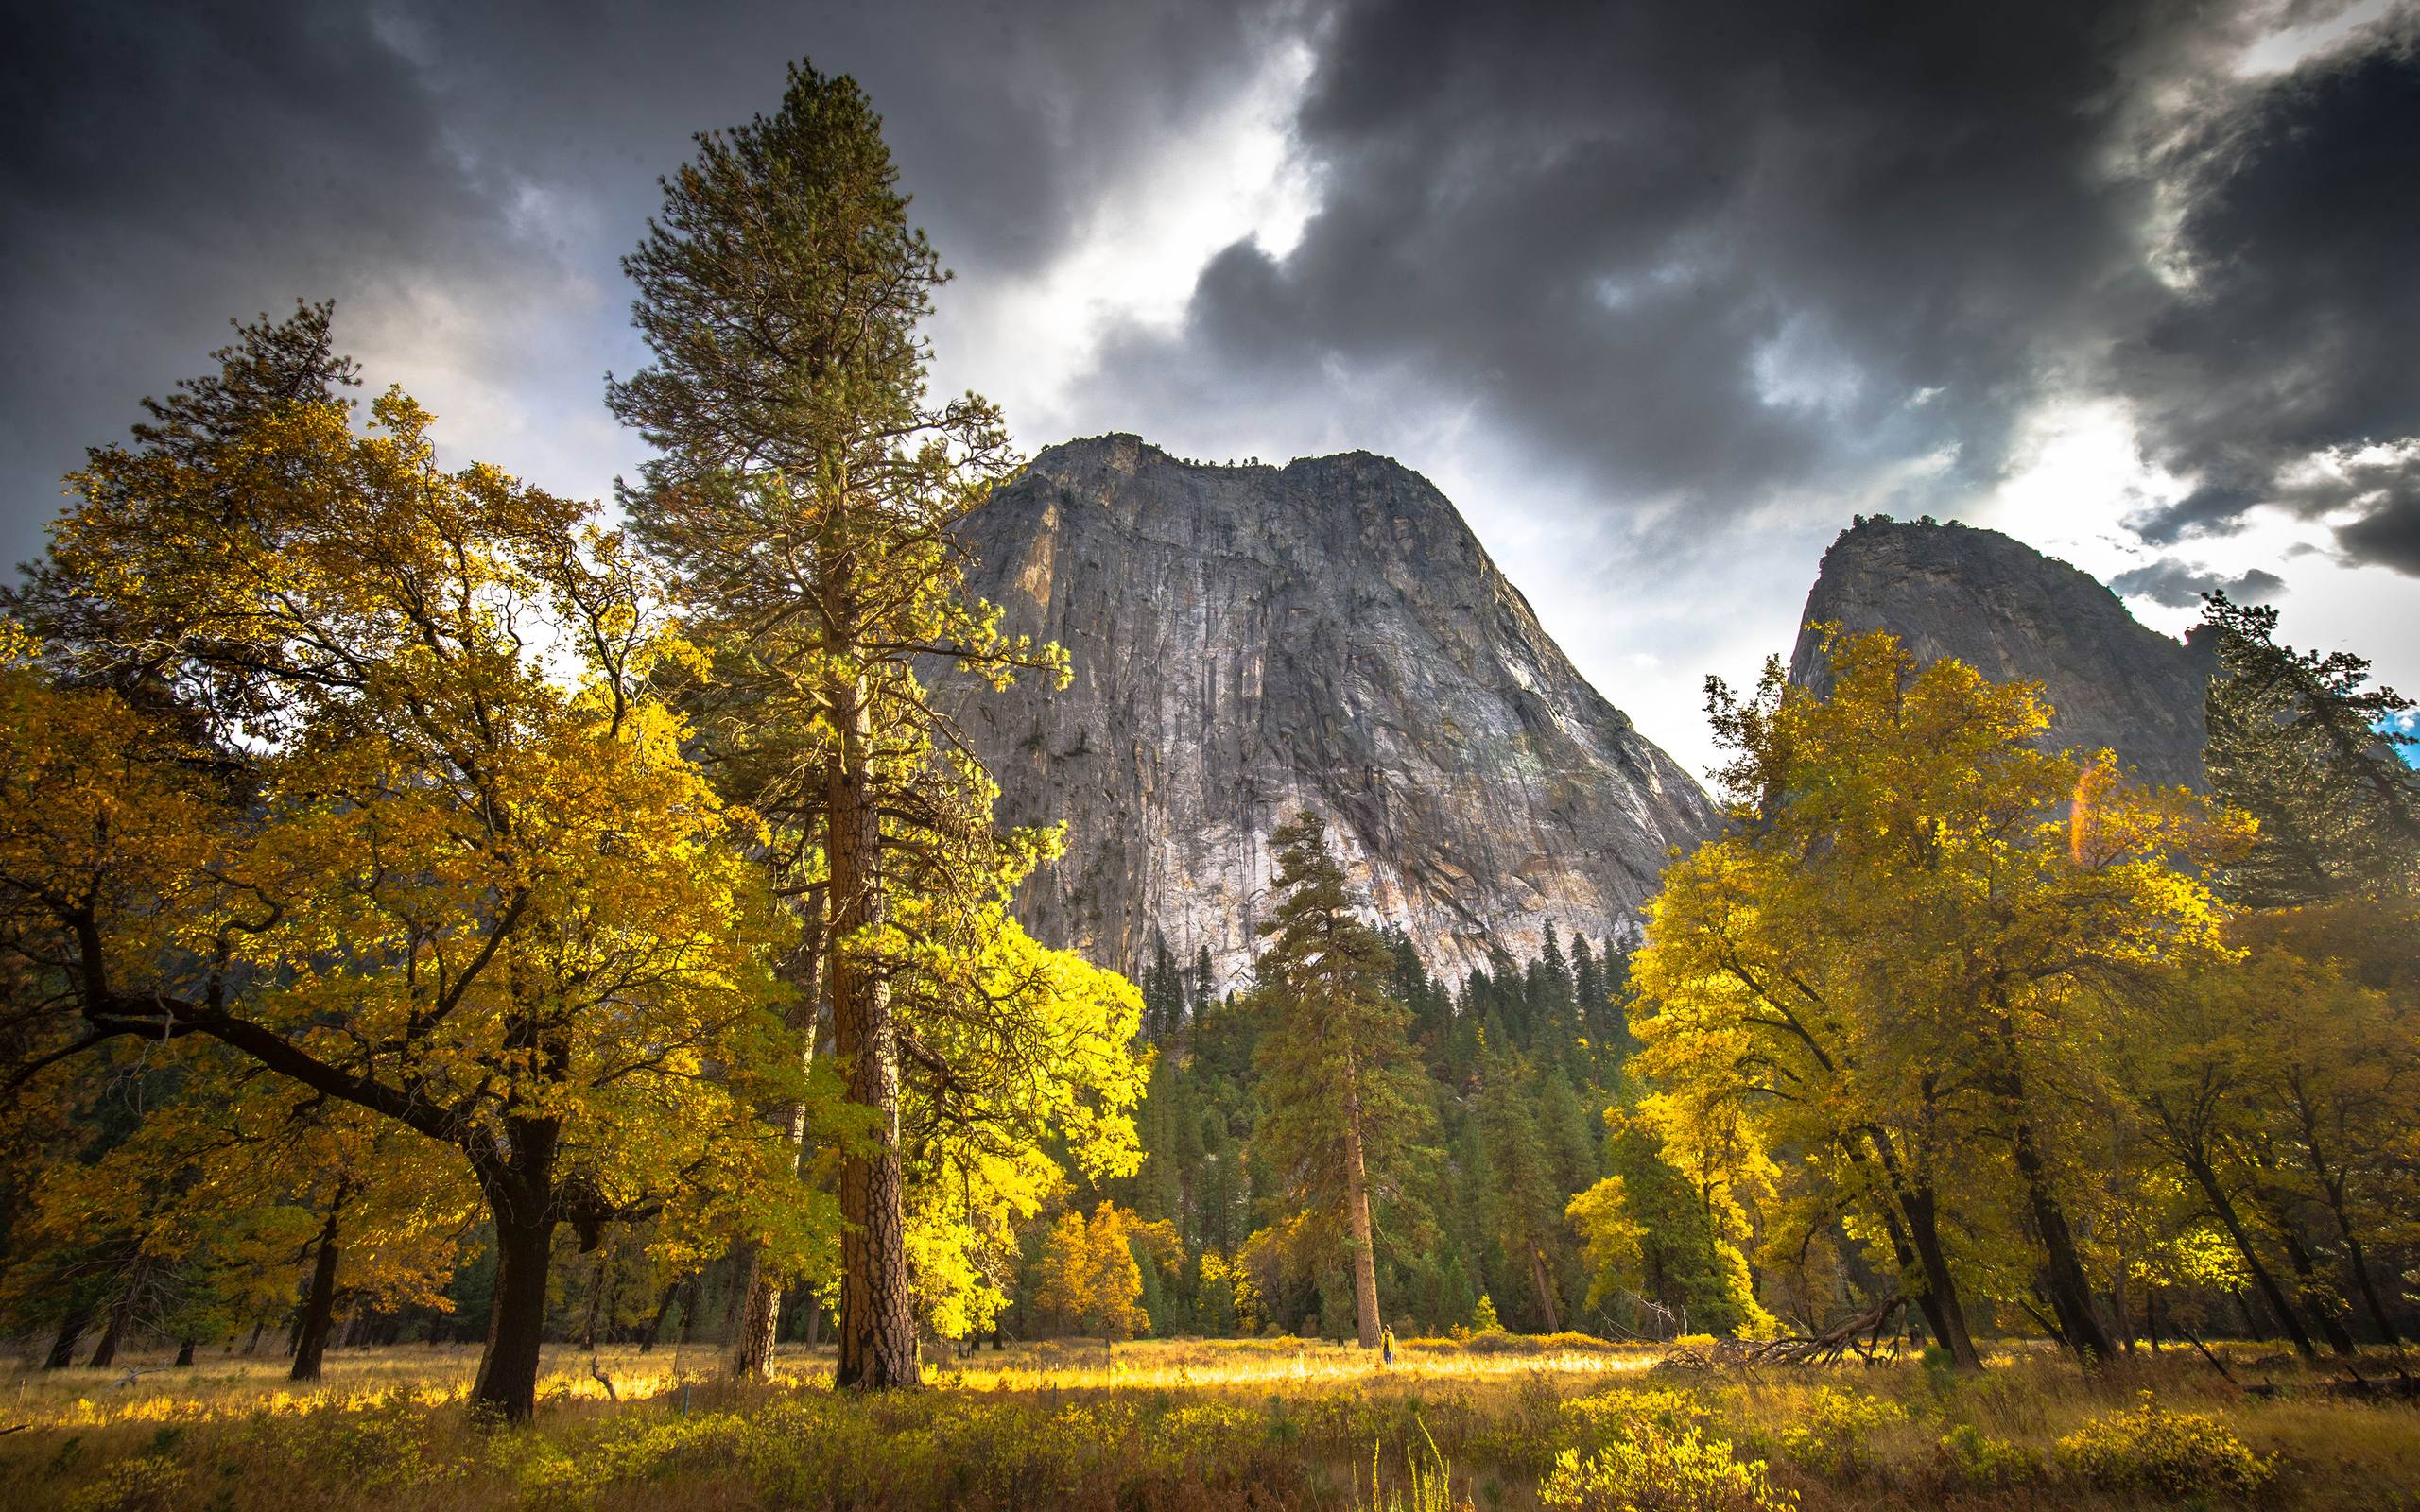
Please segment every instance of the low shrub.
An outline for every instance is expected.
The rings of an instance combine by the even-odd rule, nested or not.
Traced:
[[[1706,1429],[1714,1414],[1697,1392],[1685,1387],[1618,1388],[1562,1402],[1561,1410],[1572,1447],[1588,1450],[1616,1438],[1633,1436],[1643,1427],[1651,1427],[1671,1435]]]
[[[107,1467],[98,1480],[77,1489],[62,1503],[63,1512],[161,1512],[177,1503],[188,1478],[188,1471],[169,1456],[154,1454],[129,1458]]]
[[[1862,1472],[1872,1467],[1871,1441],[1876,1430],[1907,1420],[1907,1412],[1899,1403],[1886,1398],[1820,1386],[1780,1436],[1784,1450],[1800,1465],[1828,1476],[1841,1477]]]
[[[2027,1447],[1989,1435],[1971,1424],[1960,1424],[1942,1438],[1939,1445],[1952,1478],[1979,1489],[2014,1486],[2034,1480],[2043,1469],[2039,1454]]]
[[[1704,1438],[1694,1430],[1674,1434],[1643,1423],[1634,1435],[1620,1439],[1583,1459],[1577,1451],[1564,1451],[1538,1492],[1540,1506],[1564,1512],[1792,1512],[1798,1503],[1794,1493],[1772,1486],[1764,1462],[1737,1460],[1727,1440]]]
[[[2160,1406],[2147,1389],[2135,1409],[2096,1418],[2056,1442],[2056,1454],[2062,1466],[2104,1489],[2181,1497],[2210,1490],[2250,1497],[2274,1475],[2275,1459],[2257,1455],[2213,1416],[2175,1412]]]

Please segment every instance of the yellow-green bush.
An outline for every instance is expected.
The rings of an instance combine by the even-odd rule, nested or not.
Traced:
[[[1906,1410],[1891,1399],[1822,1386],[1814,1390],[1793,1422],[1784,1429],[1780,1437],[1785,1450],[1798,1464],[1832,1477],[1861,1472],[1871,1467],[1870,1442],[1876,1430],[1906,1420]]]
[[[161,1512],[177,1502],[189,1475],[185,1469],[169,1456],[155,1454],[130,1458],[109,1466],[98,1480],[78,1489],[63,1503],[64,1512]]]
[[[2248,1496],[2265,1485],[2274,1474],[2274,1460],[2257,1455],[2220,1421],[2207,1414],[2174,1412],[2161,1407],[2147,1389],[2135,1409],[2097,1418],[2057,1441],[2056,1452],[2061,1465],[2105,1489],[2179,1496],[2212,1490]]]
[[[1798,1505],[1794,1494],[1772,1486],[1763,1461],[1739,1462],[1726,1440],[1704,1438],[1693,1430],[1672,1435],[1651,1425],[1641,1425],[1636,1435],[1617,1440],[1584,1459],[1575,1451],[1564,1451],[1538,1492],[1540,1505],[1563,1512],[1789,1512]]]
[[[2023,1484],[2037,1477],[2042,1468],[2038,1453],[2021,1445],[1990,1435],[1971,1424],[1959,1424],[1941,1439],[1941,1449],[1955,1477],[1977,1488],[2007,1486]]]
[[[1582,1449],[1591,1448],[1616,1438],[1631,1436],[1646,1425],[1672,1434],[1704,1430],[1712,1419],[1712,1409],[1689,1388],[1649,1387],[1616,1389],[1563,1402],[1561,1410],[1572,1443]]]

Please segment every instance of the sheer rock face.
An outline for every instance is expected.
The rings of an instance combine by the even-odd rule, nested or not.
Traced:
[[[1718,817],[1701,787],[1578,675],[1441,492],[1400,464],[1364,452],[1297,461],[1284,467],[1193,465],[1122,434],[1051,447],[965,523],[977,593],[1002,608],[1004,627],[1059,643],[1071,654],[1075,680],[1063,691],[1029,677],[1003,695],[952,696],[973,744],[1001,786],[1004,821],[1068,823],[1068,856],[1026,885],[1019,911],[1037,937],[1132,970],[1162,940],[1181,963],[1206,946],[1219,988],[1244,979],[1272,895],[1271,830],[1305,807],[1324,816],[1356,888],[1384,921],[1403,928],[1433,970],[1456,973],[1485,961],[1489,946],[1533,954],[1550,919],[1568,936],[1632,938],[1669,851],[1709,834]]]
[[[1995,680],[2039,681],[2055,712],[2050,740],[2061,747],[2112,749],[2147,782],[2204,786],[2204,700],[2213,661],[2204,645],[2173,640],[2137,624],[2112,591],[2083,572],[1997,532],[1957,524],[1867,520],[1841,534],[1826,553],[1806,608],[1790,667],[1791,680],[1824,693],[1830,686],[1830,667],[1819,660],[1815,626],[1831,622],[1853,633],[1887,628],[1925,661],[1955,656]]]

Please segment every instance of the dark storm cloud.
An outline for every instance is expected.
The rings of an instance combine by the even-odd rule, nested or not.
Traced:
[[[855,71],[876,100],[921,218],[969,282],[1032,270],[1080,232],[1099,184],[1253,61],[1270,22],[1266,8],[1159,3],[732,5],[90,4],[28,9],[1,58],[0,312],[15,349],[0,386],[0,549],[10,561],[29,552],[84,446],[121,436],[139,398],[198,369],[233,316],[287,308],[295,297],[337,297],[340,338],[358,343],[367,326],[406,344],[417,327],[478,381],[462,403],[530,404],[525,426],[570,437],[601,423],[600,371],[640,359],[624,325],[617,263],[656,201],[654,180],[686,156],[691,132],[735,124],[777,103],[786,63],[806,55],[827,72]]]
[[[2204,482],[2189,497],[2143,524],[2154,541],[2224,527],[2253,504],[2277,503],[2313,516],[2352,508],[2363,516],[2338,533],[2349,554],[2420,574],[2420,445],[2394,445],[2420,431],[2420,52],[2408,29],[2355,59],[2288,79],[2241,111],[2220,117],[2178,149],[2173,169],[2186,202],[2177,242],[2190,283],[2120,354],[2120,367],[2160,462]],[[2308,465],[2320,452],[2340,452],[2328,467]]]
[[[2189,608],[2197,606],[2205,593],[2221,592],[2239,602],[2266,603],[2284,590],[2284,580],[2275,574],[2254,568],[2236,577],[2198,570],[2173,560],[2163,560],[2114,576],[2108,585],[2121,594],[2144,596],[2168,607]]]
[[[441,148],[433,104],[361,14],[326,7],[268,20],[236,9],[160,9],[98,3],[26,9],[17,19],[0,71],[0,309],[14,350],[0,376],[0,469],[12,558],[33,542],[27,524],[55,508],[59,474],[133,417],[132,400],[189,369],[226,335],[226,318],[287,305],[296,295],[353,291],[362,271],[404,261],[475,258],[485,208]],[[246,269],[275,266],[274,279],[249,278]]]
[[[1853,494],[1930,457],[1919,497],[1955,507],[2003,476],[2028,412],[2056,398],[2119,397],[2141,404],[2158,461],[2208,486],[2155,530],[2222,524],[2287,486],[2280,469],[2314,449],[2420,431],[2413,208],[2420,112],[2411,54],[2382,26],[2357,63],[2325,63],[2272,85],[2233,82],[2219,71],[2248,26],[2211,7],[2131,2],[2014,7],[1766,4],[1606,7],[1369,0],[1335,17],[1297,130],[1326,194],[1299,244],[1279,258],[1239,242],[1204,271],[1181,338],[1128,340],[1103,373],[1102,389],[1171,396],[1291,384],[1307,403],[1406,375],[1584,470],[1607,500],[1685,504],[1691,530],[1781,498]],[[2343,533],[2347,550],[2402,565],[2409,512]],[[2172,288],[2156,253],[2198,269],[2192,288]],[[2409,497],[2410,459],[2384,496]],[[2308,482],[2297,507],[2324,507]]]
[[[1203,275],[1183,362],[1203,342],[1239,367],[1298,373],[1338,355],[1352,364],[1409,364],[1461,388],[1538,442],[1586,461],[1610,494],[1745,507],[1778,488],[1833,487],[1876,463],[1959,444],[1964,472],[1987,476],[2005,454],[2009,427],[2066,344],[2149,291],[2129,238],[2149,205],[2145,187],[2086,172],[2129,104],[2120,81],[2162,43],[2141,7],[1470,6],[1445,0],[1392,0],[1352,7],[1335,24],[1299,126],[1329,192],[1299,246],[1280,261],[1238,246]]]
[[[1293,43],[1314,60],[1291,143],[1316,191],[1312,216],[1282,256],[1240,241],[1202,268],[1180,333],[1118,332],[1063,413],[1150,428],[1188,415],[1271,415],[1326,445],[1396,444],[1416,426],[1458,424],[1607,508],[1666,505],[1666,543],[1795,500],[1803,513],[1955,508],[2003,476],[2029,415],[2062,398],[2129,401],[2155,459],[2199,488],[2142,528],[2160,541],[2226,527],[2263,501],[2341,520],[2344,552],[2420,572],[2420,369],[2406,350],[2420,322],[2420,100],[2409,5],[2341,55],[2269,80],[2231,80],[2223,64],[2254,25],[2225,6],[2147,0],[2012,7],[1793,3],[1578,6],[1457,0],[800,5],[98,4],[29,11],[0,62],[0,310],[15,348],[0,391],[0,545],[20,556],[84,445],[119,433],[136,397],[195,369],[229,317],[327,294],[387,337],[474,374],[444,417],[555,438],[547,462],[616,445],[596,402],[600,369],[635,364],[616,265],[692,133],[770,107],[792,58],[856,74],[881,109],[909,189],[969,300],[1038,274],[1080,242],[1114,191],[1181,202],[1197,185],[1137,169]]]

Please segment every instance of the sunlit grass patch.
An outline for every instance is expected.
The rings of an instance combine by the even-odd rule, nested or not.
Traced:
[[[2251,1399],[2183,1352],[2118,1363],[2090,1378],[2043,1350],[2006,1350],[1980,1379],[1933,1373],[1912,1359],[1873,1367],[1659,1370],[1649,1349],[1553,1348],[1527,1355],[1467,1350],[1449,1341],[1402,1349],[1392,1369],[1354,1348],[1305,1340],[1032,1344],[931,1361],[932,1389],[863,1399],[827,1387],[830,1355],[786,1349],[770,1383],[721,1379],[711,1349],[549,1352],[537,1423],[520,1432],[481,1426],[463,1400],[475,1351],[411,1347],[332,1357],[324,1384],[303,1391],[283,1381],[282,1361],[229,1359],[133,1379],[89,1371],[21,1372],[0,1387],[14,1434],[0,1437],[0,1508],[240,1512],[309,1505],[342,1512],[609,1512],[805,1506],[921,1508],[1091,1507],[1614,1506],[1646,1485],[1696,1487],[1679,1505],[1832,1508],[2154,1507],[2182,1495],[2238,1500],[2256,1477],[2258,1505],[2290,1508],[2384,1507],[2420,1481],[2420,1412],[2331,1399],[2300,1375],[2274,1400]],[[2136,1396],[2156,1391],[2156,1421]]]

